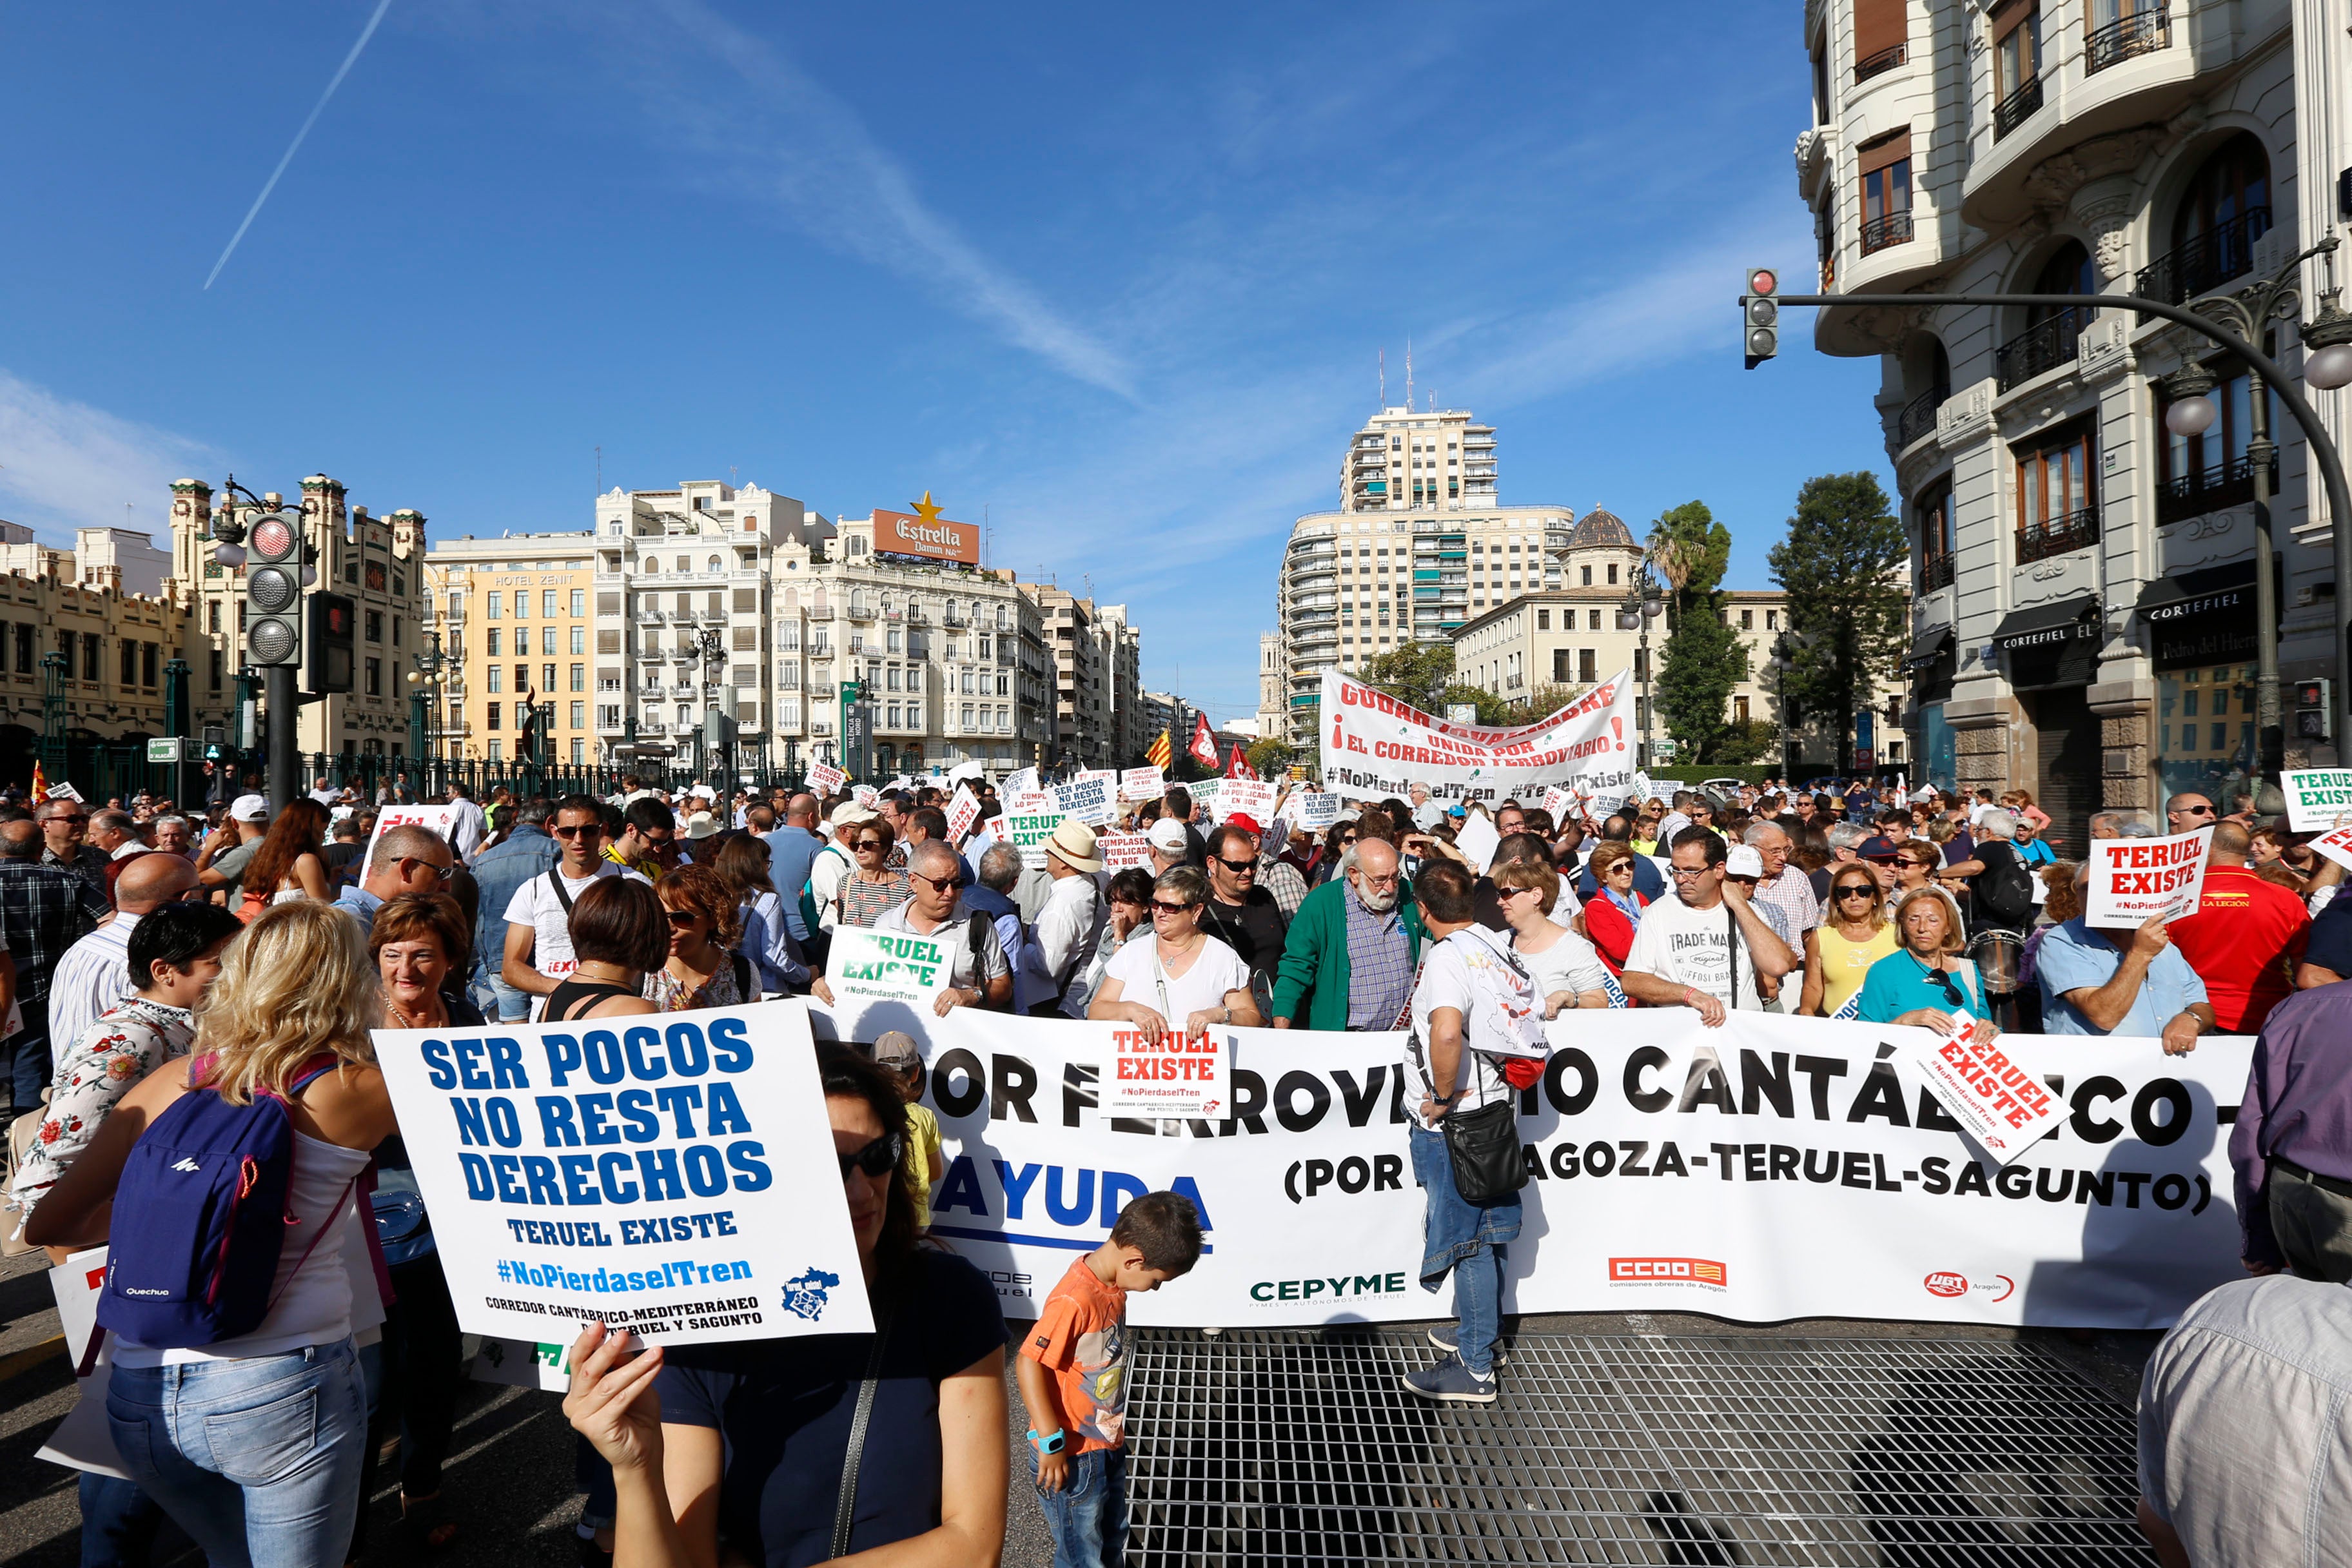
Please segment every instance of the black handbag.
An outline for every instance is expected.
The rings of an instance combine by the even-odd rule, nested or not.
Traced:
[[[1471,1111],[1448,1111],[1440,1121],[1456,1190],[1465,1203],[1489,1204],[1517,1193],[1526,1184],[1528,1174],[1512,1098],[1507,1096]]]

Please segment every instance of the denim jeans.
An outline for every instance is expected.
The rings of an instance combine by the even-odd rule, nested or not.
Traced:
[[[495,975],[487,977],[488,1001],[478,994],[475,999],[490,1021],[520,1022],[529,1018],[531,1005],[536,998],[530,994],[515,988]]]
[[[153,1546],[167,1518],[160,1506],[133,1482],[85,1470],[79,1475],[79,1498],[81,1518],[80,1568],[146,1568],[160,1557]]]
[[[1054,1546],[1053,1568],[1118,1568],[1123,1562],[1127,1528],[1126,1466],[1123,1448],[1094,1450],[1069,1458],[1065,1487],[1057,1492],[1037,1494]],[[1039,1458],[1033,1446],[1022,1445],[1028,1451],[1034,1484]]]
[[[52,1087],[54,1062],[48,1030],[47,998],[37,1002],[27,1001],[21,1003],[25,1027],[9,1041],[12,1102],[16,1114],[39,1110],[44,1093]]]
[[[1423,1288],[1434,1294],[1450,1271],[1453,1275],[1460,1360],[1471,1372],[1484,1375],[1491,1371],[1493,1347],[1498,1335],[1505,1246],[1518,1236],[1523,1213],[1519,1193],[1483,1205],[1473,1205],[1459,1196],[1443,1132],[1416,1123],[1408,1132],[1414,1177],[1425,1193],[1424,1256],[1418,1273]]]
[[[126,1470],[197,1542],[214,1568],[339,1568],[352,1537],[367,1436],[366,1395],[356,1353],[348,1337],[339,1342],[272,1356],[112,1370],[107,1405],[110,1431]]]

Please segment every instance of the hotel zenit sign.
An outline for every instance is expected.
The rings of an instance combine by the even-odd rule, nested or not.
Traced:
[[[944,519],[928,491],[911,514],[877,509],[874,512],[874,549],[877,553],[905,555],[977,565],[979,562],[979,531],[967,524]]]

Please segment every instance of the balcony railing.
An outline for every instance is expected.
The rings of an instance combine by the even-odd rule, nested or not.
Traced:
[[[1866,256],[1887,247],[1910,241],[1914,237],[1909,209],[1887,213],[1864,222],[1859,232],[1859,241],[1862,254]]]
[[[2182,304],[2252,270],[2252,247],[2271,227],[2271,210],[2266,206],[2255,206],[2236,218],[2198,236],[2137,272],[2137,292],[2169,304]]]
[[[2253,498],[2253,470],[2251,458],[2242,458],[2161,482],[2158,493],[2158,523],[2168,524],[2232,506],[2250,504]],[[2270,489],[2275,494],[2279,479],[2275,456],[2269,465]]]
[[[1907,57],[1907,44],[1897,44],[1858,61],[1854,68],[1854,79],[1857,84],[1905,64]]]
[[[1928,557],[1923,563],[1921,573],[1921,592],[1929,592],[1952,585],[1955,580],[1956,555],[1947,552]]]
[[[2167,47],[2170,42],[2168,16],[2166,0],[2156,0],[2145,8],[2090,32],[2085,42],[2085,73],[2095,73],[2124,60]]]
[[[1950,397],[1949,387],[1932,387],[1906,405],[1898,416],[1897,447],[1907,447],[1935,427],[1941,405]]]
[[[2029,563],[2095,544],[2099,539],[2099,523],[2095,508],[2085,508],[2038,523],[2027,523],[2019,529],[2017,538],[2019,564]]]
[[[2004,393],[2039,374],[2076,359],[2079,337],[2086,322],[2084,313],[2067,308],[2000,345],[1996,352],[1998,386]]]
[[[2006,137],[2042,107],[2043,96],[2042,80],[2038,74],[2025,81],[1994,107],[1994,125],[1996,141]]]

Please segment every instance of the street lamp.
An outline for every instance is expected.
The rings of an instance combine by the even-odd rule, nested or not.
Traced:
[[[443,654],[439,632],[425,632],[428,647],[412,656],[414,667],[406,677],[410,689],[409,748],[420,774],[418,782],[420,797],[438,793],[426,773],[434,734],[433,720],[440,709],[440,691],[450,683],[450,668],[457,662],[454,657]]]
[[[1620,630],[1640,632],[1639,652],[1636,662],[1642,694],[1640,765],[1645,769],[1650,765],[1652,753],[1651,730],[1654,703],[1651,699],[1652,672],[1649,653],[1649,625],[1665,612],[1663,593],[1651,575],[1649,555],[1645,552],[1633,573],[1632,584],[1616,615]]]
[[[2261,371],[2249,363],[2249,437],[2245,447],[2255,525],[2256,700],[2258,749],[2253,769],[2260,774],[2276,774],[2284,764],[2278,683],[2278,609],[2273,574],[2272,474],[2277,450],[2269,425],[2269,388]],[[2292,258],[2265,283],[2247,291],[2246,299],[2222,295],[2195,301],[2191,309],[2214,318],[2248,342],[2259,346],[2269,322],[2298,314],[2302,298],[2296,277],[2303,261],[2335,249],[2333,237]],[[2352,382],[2352,319],[2336,306],[2331,289],[2326,305],[2303,333],[2313,351],[2304,364],[2305,383],[2324,390]],[[2164,418],[2168,432],[2187,439],[2200,437],[2215,426],[2220,413],[2210,395],[2218,380],[2204,363],[2192,360],[2163,382],[2168,404]]]

